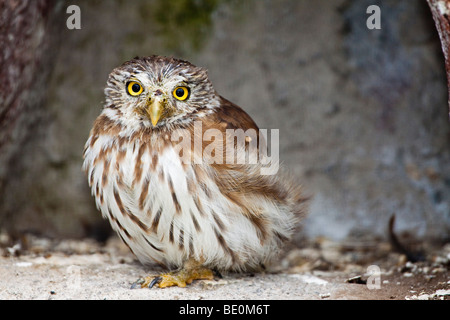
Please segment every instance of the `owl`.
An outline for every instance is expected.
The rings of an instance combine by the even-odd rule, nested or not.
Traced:
[[[105,90],[105,103],[101,113],[95,121],[83,153],[83,167],[98,208],[122,240],[144,265],[161,265],[168,270],[159,276],[142,278],[133,286],[150,287],[186,286],[196,279],[213,279],[215,272],[258,271],[279,254],[284,243],[291,238],[305,210],[306,199],[300,187],[280,171],[264,175],[261,170],[269,164],[268,155],[259,151],[267,147],[266,140],[251,117],[239,107],[221,96],[216,92],[205,70],[186,61],[170,57],[150,56],[129,60],[110,73]],[[237,133],[252,133],[242,137]]]

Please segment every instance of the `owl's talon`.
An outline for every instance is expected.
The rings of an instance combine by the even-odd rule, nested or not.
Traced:
[[[150,284],[148,286],[149,290],[150,289],[156,284],[161,282],[162,278],[163,277],[159,276],[155,278],[150,282]]]
[[[207,268],[199,267],[192,269],[182,269],[178,271],[167,273],[156,277],[150,276],[140,279],[133,284],[131,288],[136,288],[139,286],[142,288],[146,287],[151,288],[155,286],[162,288],[168,287],[172,286],[185,287],[193,282],[193,280],[214,280],[214,275],[213,271]]]
[[[137,280],[133,283],[132,284],[130,288],[130,289],[134,289],[141,288],[141,284],[143,281],[143,279],[141,278]]]

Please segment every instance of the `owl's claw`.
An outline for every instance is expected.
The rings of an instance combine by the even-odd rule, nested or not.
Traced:
[[[193,280],[212,280],[214,277],[213,271],[207,268],[200,267],[192,269],[186,269],[184,268],[178,271],[166,273],[156,277],[150,276],[140,279],[134,283],[131,288],[137,288],[139,287],[144,288],[146,287],[151,288],[155,286],[155,285],[160,288],[163,288],[172,286],[185,287],[189,284],[191,284]]]
[[[138,280],[133,283],[132,284],[130,288],[131,289],[137,289],[142,287],[142,285],[145,281],[145,279],[143,278],[139,278]]]
[[[160,282],[161,282],[162,278],[161,276],[157,276],[159,277],[154,278],[150,283],[148,286],[149,289],[150,287],[150,289],[156,284]]]

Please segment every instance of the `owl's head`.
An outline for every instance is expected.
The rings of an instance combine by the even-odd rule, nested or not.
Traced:
[[[178,122],[190,122],[200,110],[211,109],[219,106],[219,99],[209,79],[205,69],[197,67],[186,61],[159,56],[142,57],[138,57],[124,63],[110,73],[105,90],[106,100],[105,108],[116,110],[120,111],[122,123],[155,128]]]

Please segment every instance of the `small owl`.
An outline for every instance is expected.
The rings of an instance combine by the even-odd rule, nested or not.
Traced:
[[[222,97],[214,89],[205,69],[179,59],[157,56],[131,59],[110,73],[105,90],[106,101],[100,116],[96,119],[85,146],[83,168],[86,173],[97,206],[123,241],[143,264],[158,264],[172,271],[157,277],[144,277],[138,284],[143,287],[185,286],[196,279],[212,279],[215,271],[258,271],[280,252],[282,244],[290,239],[304,211],[305,198],[299,187],[279,174],[261,174],[268,157],[259,151],[267,146],[254,121],[241,108]],[[254,132],[242,139],[235,133]]]

